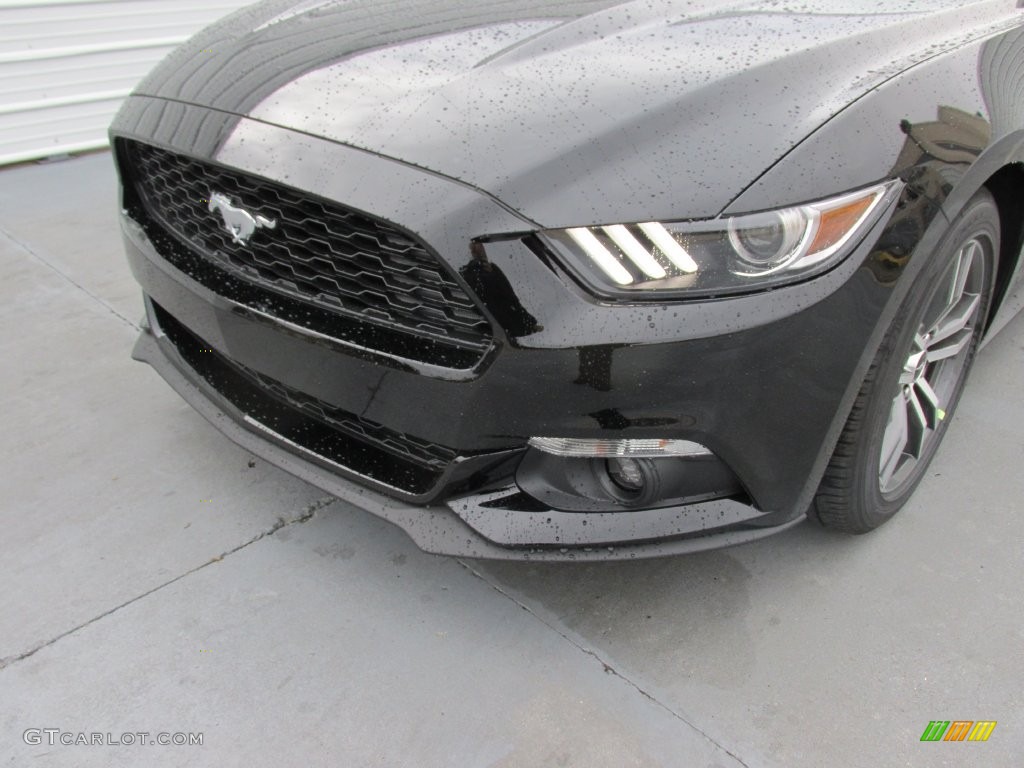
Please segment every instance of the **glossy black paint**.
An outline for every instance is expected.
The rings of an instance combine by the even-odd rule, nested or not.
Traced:
[[[725,531],[798,519],[810,501],[867,367],[900,301],[960,206],[999,170],[1024,161],[1024,60],[1020,12],[1012,2],[924,2],[910,11],[878,12],[878,3],[806,4],[800,13],[777,12],[775,3],[705,3],[702,13],[673,3],[479,3],[411,2],[400,16],[359,1],[328,4],[270,23],[293,3],[269,1],[228,18],[173,54],[129,99],[111,131],[281,182],[400,224],[426,241],[462,280],[495,326],[495,350],[467,378],[286,329],[204,289],[166,263],[130,216],[124,220],[129,259],[146,293],[224,355],[341,408],[463,453],[521,450],[530,435],[577,437],[672,437],[703,442],[739,480],[752,512],[721,521]],[[529,233],[544,227],[703,217],[760,210],[813,200],[889,178],[905,182],[900,198],[843,263],[822,277],[776,290],[714,301],[617,303],[593,298]],[[448,505],[485,539],[480,515],[490,508],[529,528],[537,511],[489,474]],[[704,533],[708,522],[695,511],[691,523],[631,532],[634,541]],[[1005,297],[1015,295],[1020,232],[1004,261]],[[497,490],[511,501],[495,507],[483,497]],[[171,378],[151,344],[146,358]],[[420,546],[451,552],[421,532]],[[516,535],[503,544],[527,547],[530,536]]]
[[[216,108],[363,148],[456,178],[492,194],[533,222],[546,227],[715,216],[755,177],[848,104],[895,75],[935,54],[1019,23],[1013,2],[929,2],[906,4],[812,2],[790,11],[775,2],[580,2],[412,0],[384,8],[376,0],[325,3],[305,13],[281,17],[290,3],[262,3],[213,27],[175,54],[139,86],[138,92]]]

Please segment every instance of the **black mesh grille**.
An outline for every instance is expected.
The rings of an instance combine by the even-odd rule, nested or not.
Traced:
[[[225,357],[187,329],[165,310],[153,302],[155,319],[184,361],[216,391],[244,414],[295,444],[365,477],[412,495],[425,495],[436,486],[446,468],[457,456],[452,449],[394,431],[296,390]]]
[[[321,311],[308,313],[302,324],[326,335],[336,335],[329,315],[340,315],[419,338],[427,345],[417,358],[443,365],[453,361],[442,352],[445,346],[470,352],[473,363],[489,348],[490,330],[487,322],[468,295],[423,244],[389,224],[276,183],[143,144],[124,141],[129,175],[135,180],[145,214],[215,268],[256,288],[268,291],[266,296],[239,300],[266,312],[282,296],[314,306]],[[274,222],[273,228],[257,228],[246,244],[236,242],[225,227],[219,211],[210,211],[208,200],[214,192],[224,195],[233,204]],[[226,283],[212,275],[208,287],[224,295]],[[382,351],[393,353],[386,334],[380,336]],[[457,368],[466,365],[466,355],[460,355]],[[430,360],[435,351],[440,360]]]

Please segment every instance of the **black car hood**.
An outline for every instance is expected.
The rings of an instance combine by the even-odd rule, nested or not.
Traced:
[[[480,188],[543,227],[713,216],[803,138],[865,92],[925,58],[1016,23],[1013,0],[931,0],[891,3],[822,0],[789,5],[771,0],[688,2],[539,2],[535,0],[483,0],[471,3],[436,0],[271,0],[227,17],[169,56],[139,87],[136,92],[207,106],[358,147],[426,168]]]

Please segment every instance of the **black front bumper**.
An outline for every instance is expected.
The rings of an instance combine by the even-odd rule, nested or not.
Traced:
[[[123,111],[112,133],[213,160],[387,217],[422,237],[472,289],[494,329],[493,345],[474,368],[454,372],[417,360],[400,360],[304,330],[221,295],[173,266],[127,211],[122,220],[130,264],[147,297],[151,317],[134,355],[153,366],[186,400],[237,443],[307,481],[401,526],[427,551],[464,556],[549,559],[653,556],[722,546],[765,536],[801,521],[891,312],[901,249],[907,252],[922,234],[906,222],[931,219],[900,200],[898,216],[887,215],[845,263],[813,281],[758,295],[676,305],[620,305],[598,302],[517,238],[486,242],[487,279],[472,280],[469,241],[484,234],[527,229],[529,225],[488,197],[457,183],[351,148],[208,110],[136,97]],[[549,510],[521,492],[513,478],[530,436],[610,438],[674,438],[698,442],[710,448],[738,479],[742,495],[667,508],[582,512]],[[455,457],[422,487],[399,487],[303,446],[212,386],[160,326],[161,312],[226,361],[302,396],[428,445],[444,446]],[[282,169],[277,158],[290,158],[293,165]],[[276,146],[272,158],[261,147]]]
[[[453,499],[442,505],[414,505],[368,489],[323,466],[319,457],[311,456],[235,408],[191,370],[164,335],[147,324],[133,350],[134,359],[148,363],[187,402],[221,432],[248,451],[336,497],[400,526],[422,550],[437,554],[476,558],[551,561],[585,561],[647,558],[702,551],[752,541],[786,529],[802,521],[802,515],[781,523],[737,501],[719,500],[673,508],[617,513],[571,513],[531,508],[519,509],[501,502],[519,494],[514,483],[498,489]]]

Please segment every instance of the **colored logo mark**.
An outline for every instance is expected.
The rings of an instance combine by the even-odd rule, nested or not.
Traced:
[[[930,721],[921,737],[920,741],[987,741],[996,726],[997,721]]]

